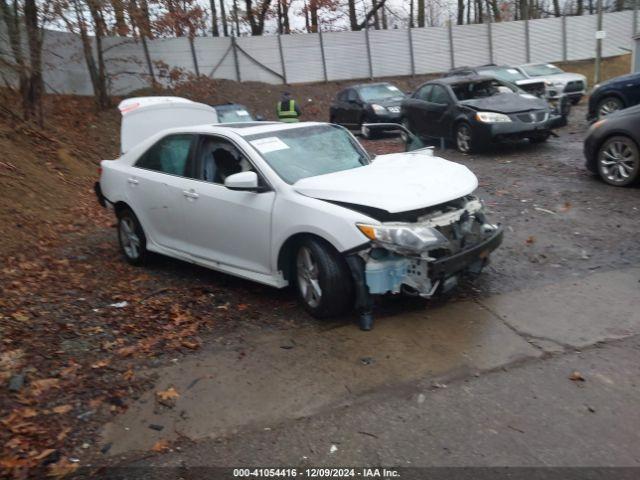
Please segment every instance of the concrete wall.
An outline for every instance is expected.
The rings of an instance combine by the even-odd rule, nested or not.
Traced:
[[[194,40],[195,60],[187,38],[158,39],[149,42],[150,55],[153,62],[162,62],[170,67],[195,73],[195,61],[201,74],[216,78],[237,79],[238,72],[242,81],[258,81],[277,84],[285,79],[290,83],[342,80],[441,72],[454,66],[475,65],[491,62],[513,64],[588,59],[595,55],[596,15],[587,15],[579,17],[571,17],[445,27],[414,28],[410,30],[390,30],[288,35],[278,40],[278,36],[244,37],[237,39],[237,55],[233,55],[233,42],[228,38],[201,37]],[[51,92],[91,95],[92,90],[78,38],[66,32],[46,31],[44,37],[45,82]],[[108,38],[105,42],[105,53],[112,94],[126,94],[149,84],[149,75],[141,44],[132,39]],[[604,14],[604,28],[608,34],[603,43],[603,56],[612,56],[628,53],[633,49],[634,11]],[[4,25],[0,23],[0,54],[6,58],[9,51]],[[12,79],[10,71],[0,71],[5,79]]]

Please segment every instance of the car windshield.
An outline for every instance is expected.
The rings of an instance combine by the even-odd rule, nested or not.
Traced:
[[[551,64],[540,64],[538,65],[529,65],[521,67],[527,75],[534,77],[540,76],[544,76],[560,74],[564,73],[561,69]]]
[[[332,125],[315,125],[253,135],[244,137],[260,154],[271,167],[285,182],[292,184],[301,179],[360,167],[370,163],[369,156],[347,131],[340,127]]]
[[[490,75],[501,80],[511,82],[521,80],[527,78],[516,69],[512,68],[504,67],[493,67],[479,70],[482,75]]]
[[[485,98],[504,93],[517,93],[518,89],[505,83],[495,80],[483,80],[485,81],[458,83],[451,85],[451,87],[457,99],[461,101]]]
[[[359,94],[363,101],[367,102],[383,100],[395,98],[402,98],[406,95],[395,86],[388,84],[379,84],[377,85],[363,86],[358,89]]]
[[[255,120],[244,106],[235,106],[233,107],[217,107],[216,109],[218,116],[219,122],[222,123],[250,122]]]

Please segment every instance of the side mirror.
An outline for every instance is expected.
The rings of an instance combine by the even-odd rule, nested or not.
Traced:
[[[244,191],[250,191],[257,192],[259,189],[257,173],[252,171],[245,171],[228,176],[224,182],[225,187],[231,190]]]
[[[258,114],[258,115],[255,116],[255,120],[258,121],[265,121],[265,120],[264,116]]]

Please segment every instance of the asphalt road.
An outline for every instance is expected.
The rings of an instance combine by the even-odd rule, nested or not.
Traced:
[[[211,343],[197,354],[145,372],[157,385],[105,428],[100,443],[109,446],[107,455],[92,460],[92,465],[119,465],[144,467],[128,478],[149,476],[149,467],[162,466],[152,474],[157,478],[175,476],[171,466],[345,465],[410,466],[640,466],[640,411],[638,407],[640,361],[640,188],[611,188],[585,172],[581,151],[585,124],[583,107],[577,107],[571,124],[545,145],[507,145],[482,155],[464,156],[450,150],[436,154],[465,164],[479,176],[480,191],[495,219],[508,229],[504,245],[494,254],[492,265],[481,275],[464,283],[452,297],[430,302],[389,298],[378,304],[376,328],[365,334],[348,321],[255,331],[246,336]],[[172,408],[157,404],[153,392],[173,387],[180,393]],[[399,141],[394,138],[366,143],[377,154],[399,149]],[[169,442],[170,452],[147,454],[160,440]]]

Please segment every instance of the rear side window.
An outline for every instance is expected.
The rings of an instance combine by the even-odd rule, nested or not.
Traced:
[[[337,100],[343,102],[347,101],[348,91],[346,90],[342,90],[344,91],[339,92],[337,96]]]
[[[448,93],[444,87],[440,85],[434,85],[431,93],[430,102],[440,104],[448,104],[451,102],[450,97]]]
[[[189,134],[183,134],[168,136],[160,140],[155,144],[136,162],[135,166],[137,167],[173,175],[191,177],[191,171],[189,159],[194,136]]]
[[[229,176],[238,173],[248,171],[255,171],[254,167],[241,151],[230,141],[221,137],[211,136],[202,136],[196,156],[197,174],[195,178],[218,184],[224,184],[225,179]]]
[[[356,101],[358,100],[358,96],[355,90],[353,89],[349,89],[347,92],[347,100],[350,101]]]

